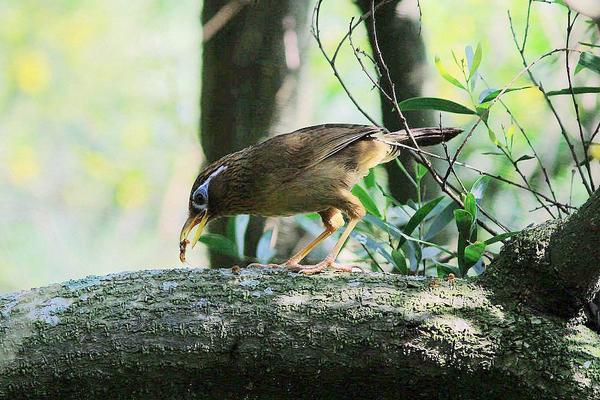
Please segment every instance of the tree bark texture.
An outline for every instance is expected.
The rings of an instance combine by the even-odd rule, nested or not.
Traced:
[[[532,307],[567,319],[576,317],[581,311],[594,297],[597,292],[600,279],[600,190],[597,190],[577,212],[565,221],[556,220],[524,232],[504,248],[500,256],[494,262],[494,268],[483,276],[482,283],[491,287],[501,287],[512,296],[517,296],[525,303]]]
[[[277,95],[286,77],[297,72],[297,65],[290,65],[289,57],[296,49],[287,49],[284,37],[287,30],[302,32],[305,26],[308,2],[289,0],[239,1],[247,4],[204,44],[202,55],[202,76],[200,138],[207,162],[212,162],[225,155],[256,143],[267,136],[277,116]],[[248,256],[252,256],[262,230],[263,219],[253,217],[248,228],[246,247]],[[204,0],[201,23],[205,24],[232,1],[228,0]],[[211,264],[216,265],[232,265],[240,261],[211,251]],[[212,232],[225,234],[227,218],[212,222],[210,228]],[[304,37],[301,32],[295,37]]]
[[[378,8],[375,15],[375,26],[378,45],[383,59],[388,68],[399,101],[420,96],[426,67],[426,54],[423,39],[420,32],[420,22],[410,17],[396,12],[401,0],[394,0]],[[389,163],[385,165],[388,174],[391,193],[399,200],[404,203],[409,199],[416,199],[416,191],[402,171],[393,163]],[[382,117],[384,126],[391,131],[403,129],[399,117],[392,106],[384,95],[380,94]],[[404,113],[410,127],[436,126],[429,111],[408,111]],[[391,95],[392,89],[387,78],[384,66],[376,55],[374,58],[382,75],[380,82],[383,89]],[[377,54],[372,19],[365,21],[373,54]],[[413,158],[410,154],[404,151],[398,159],[408,168],[406,169],[412,173]],[[370,12],[372,0],[355,0],[362,13]],[[435,186],[431,183],[427,188],[435,192]],[[376,0],[375,5],[381,1]]]
[[[146,271],[87,278],[0,297],[0,397],[5,398],[216,398],[293,398],[600,399],[600,337],[581,323],[580,313],[584,303],[594,294],[600,271],[598,217],[599,191],[571,219],[526,230],[505,248],[483,279],[447,281],[376,273],[298,275],[278,270],[183,269]],[[569,258],[559,255],[574,250]]]

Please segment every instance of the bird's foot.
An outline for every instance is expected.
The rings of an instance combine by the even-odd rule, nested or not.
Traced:
[[[363,270],[361,268],[353,265],[344,265],[336,263],[332,260],[326,259],[321,262],[317,264],[311,265],[307,265],[293,264],[287,263],[283,265],[287,270],[298,273],[308,275],[316,274],[320,273],[327,268],[330,268],[334,270],[334,272],[353,272],[353,269],[356,268]]]
[[[282,266],[278,264],[269,263],[265,264],[257,263],[252,263],[247,265],[247,268],[279,268]]]

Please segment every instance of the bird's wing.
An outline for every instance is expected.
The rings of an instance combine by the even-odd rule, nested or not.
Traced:
[[[345,124],[325,124],[304,128],[288,134],[291,136],[295,136],[297,140],[304,142],[306,146],[303,146],[304,156],[303,158],[307,161],[303,168],[310,168],[320,163],[355,142],[365,137],[377,134],[385,130],[376,126]]]

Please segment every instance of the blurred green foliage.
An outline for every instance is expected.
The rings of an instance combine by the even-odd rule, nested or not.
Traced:
[[[200,51],[199,1],[129,0],[56,0],[48,3],[31,0],[8,0],[0,3],[0,274],[0,292],[92,274],[151,267],[177,266],[177,234],[185,217],[188,191],[202,160],[197,138]],[[440,98],[477,108],[481,91],[503,88],[523,67],[512,41],[506,10],[510,10],[521,38],[527,10],[525,1],[421,0],[422,33],[430,61],[426,71],[417,71],[414,78],[424,81],[424,96]],[[432,201],[430,193],[421,193],[418,203],[401,205],[387,195],[384,169],[377,169],[355,193],[368,199],[369,216],[357,232],[359,243],[383,247],[376,260],[403,273],[424,266],[427,274],[447,273],[457,267],[423,262],[446,251],[462,254],[464,270],[480,252],[480,242],[459,242],[454,213],[462,214],[446,199]],[[300,87],[301,107],[281,111],[286,117],[274,131],[278,133],[321,122],[365,122],[341,90],[312,40],[308,46]],[[503,100],[527,132],[548,169],[562,203],[569,200],[573,165],[556,123],[537,89],[525,89],[505,96]],[[498,106],[489,113],[490,128],[479,126],[461,156],[461,160],[514,181],[520,178],[506,159],[488,155],[498,147],[487,132],[510,132],[514,119]],[[481,202],[500,220],[515,230],[547,218],[543,210],[530,211],[538,205],[531,195],[501,183],[491,182]],[[566,10],[557,4],[534,2],[526,52],[529,60],[565,44]],[[379,115],[378,97],[348,48],[339,54],[338,66],[353,92],[371,115]],[[331,49],[347,31],[349,19],[358,13],[349,0],[343,8],[338,0],[326,2],[322,12],[323,38]],[[533,69],[548,91],[567,87],[563,54],[547,60]],[[472,45],[470,65],[478,64],[477,92],[460,89],[447,76],[458,80],[462,73],[452,54],[463,54],[465,46]],[[593,126],[598,120],[598,94],[578,94],[584,126]],[[577,133],[570,96],[552,98],[573,136]],[[571,47],[578,47],[577,40],[596,44],[597,36],[581,17],[572,34]],[[520,165],[535,187],[545,190],[544,181],[535,162],[524,160]],[[575,86],[598,87],[600,75],[585,69],[575,76]],[[227,236],[226,251],[239,252],[239,232],[244,228],[242,216]],[[472,126],[474,116],[442,113],[443,125]],[[371,259],[363,247],[350,240],[344,259]],[[528,154],[523,138],[513,131],[510,135],[510,150],[517,155]],[[270,260],[273,230],[261,240],[261,259]],[[430,244],[444,228],[454,232],[452,241],[437,247]],[[572,203],[579,205],[587,195],[575,178]],[[308,217],[297,220],[304,229],[314,234],[318,222]],[[416,3],[405,0],[399,11],[417,16]],[[477,173],[461,170],[461,175],[470,188],[478,177]],[[189,252],[192,264],[205,263],[204,251]],[[368,48],[363,27],[354,34],[356,44]],[[524,87],[532,84],[523,75],[511,86]],[[408,240],[404,235],[419,239],[422,243]],[[449,143],[451,153],[459,143]],[[593,69],[593,57],[586,57]]]
[[[0,188],[0,291],[39,285],[71,277],[135,268],[173,264],[180,218],[186,207],[185,188],[197,171],[200,153],[197,145],[199,30],[197,17],[200,5],[195,1],[90,1],[60,0],[49,2],[11,0],[0,3]],[[166,251],[165,243],[173,243],[173,252]]]

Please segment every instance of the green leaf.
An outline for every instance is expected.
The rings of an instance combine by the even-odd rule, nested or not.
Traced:
[[[438,276],[441,277],[445,276],[451,273],[455,275],[456,276],[461,276],[461,274],[459,270],[456,266],[449,264],[445,263],[441,263],[435,260],[433,260],[434,264],[437,266],[438,270]]]
[[[244,259],[245,235],[249,221],[249,215],[237,215],[234,222],[235,226],[235,240],[236,246],[238,250],[238,256],[240,259]]]
[[[429,172],[427,168],[422,164],[417,162],[414,166],[415,170],[415,174],[417,181],[419,181]]]
[[[470,72],[473,64],[474,53],[473,49],[471,45],[467,45],[465,48],[465,53],[467,61],[467,66]]]
[[[395,226],[383,220],[372,215],[367,215],[362,219],[382,229],[391,236],[397,239],[404,239],[413,242],[423,244],[423,245],[435,247],[439,249],[443,252],[450,255],[454,256],[456,254],[451,251],[437,244],[415,238],[405,234],[399,229]]]
[[[377,207],[375,202],[366,190],[359,185],[355,185],[353,189],[352,188],[352,193],[360,200],[362,204],[368,212],[380,218],[382,217],[382,215]]]
[[[471,213],[463,209],[455,209],[454,212],[454,216],[457,227],[460,234],[464,235],[465,238],[468,238],[470,236],[470,232],[474,219]]]
[[[573,93],[576,94],[597,93],[600,93],[600,87],[573,87]],[[570,95],[572,91],[568,88],[567,88],[559,90],[551,91],[545,93],[549,96],[566,95]]]
[[[399,103],[399,107],[402,111],[419,110],[436,110],[459,114],[477,115],[475,111],[463,105],[449,100],[431,97],[414,97],[405,100]]]
[[[391,254],[393,261],[394,259],[394,264],[399,273],[403,274],[407,274],[408,272],[408,266],[406,262],[406,258],[404,254],[401,249],[394,249]]]
[[[595,48],[600,48],[600,45],[593,44],[591,43],[583,42],[579,42],[579,44],[590,47]]]
[[[394,158],[396,159],[394,160],[396,164],[407,179],[413,186],[413,187],[418,188],[418,186],[413,177],[408,171],[406,168],[398,158]]]
[[[479,102],[484,103],[489,102],[493,100],[501,93],[503,89],[498,89],[494,90],[487,90],[482,92],[480,96]],[[530,86],[519,87],[515,88],[508,88],[505,92],[504,90],[504,94],[511,92],[523,90],[534,87],[534,86],[530,85]]]
[[[306,219],[315,220],[320,219],[320,215],[317,213],[307,213],[309,214],[304,214],[304,217],[308,218]]]
[[[409,241],[405,243],[404,248],[405,254],[407,255],[410,265],[410,269],[412,272],[416,272],[422,259],[421,247],[413,242]]]
[[[511,124],[507,130],[506,129],[505,137],[507,141],[511,141],[512,142],[514,135],[515,129],[516,129],[514,124]]]
[[[480,65],[482,58],[482,48],[480,43],[479,43],[475,52],[475,54],[472,60],[472,65],[469,66],[470,69],[469,80],[472,78],[477,71]]]
[[[520,157],[515,161],[515,163],[519,163],[519,162],[528,160],[535,159],[535,157],[530,155],[524,155]]]
[[[237,258],[238,252],[236,244],[231,240],[223,235],[211,233],[207,233],[200,237],[199,241],[207,245],[210,249],[222,254]]]
[[[424,204],[421,208],[417,210],[407,223],[402,230],[405,235],[410,235],[414,230],[437,205],[445,197],[441,196]],[[398,249],[406,240],[403,236],[400,241],[397,247]]]
[[[258,242],[256,250],[256,256],[259,262],[260,263],[265,264],[269,262],[275,254],[272,244],[272,239],[273,231],[274,230],[270,229],[263,232]]]
[[[590,69],[590,70],[600,74],[600,57],[588,52],[581,53],[579,61],[575,71],[577,73],[584,68]]]
[[[433,259],[439,255],[440,254],[440,250],[435,247],[430,246],[426,247],[422,247],[422,258],[425,259]]]
[[[484,243],[488,246],[490,245],[498,242],[503,241],[519,233],[521,231],[511,231],[513,232],[508,232],[497,235],[484,241]]]
[[[369,189],[375,187],[376,183],[376,181],[375,168],[371,168],[368,173],[365,177],[364,179],[365,187]]]
[[[473,218],[473,224],[476,219],[477,219],[477,215],[478,211],[477,204],[475,197],[473,193],[469,193],[465,196],[464,203],[464,209],[469,212]]]
[[[486,245],[484,242],[477,241],[476,243],[469,245],[465,248],[464,255],[465,260],[466,268],[469,268],[480,260],[485,251]]]
[[[490,140],[494,145],[499,146],[500,144],[495,133],[494,133],[492,129],[488,128],[488,136]]]
[[[451,53],[453,57],[453,59],[455,63],[458,68],[463,68],[463,63],[459,62],[459,61],[454,51],[455,50],[451,50]]]
[[[395,262],[392,256],[386,249],[383,244],[371,238],[365,234],[361,232],[352,231],[351,234],[352,237],[361,244],[373,251],[383,256],[390,264],[395,265]]]
[[[376,186],[380,193],[393,204],[396,206],[401,207],[403,206],[392,194],[387,192],[379,183],[376,183]]]
[[[481,204],[480,203],[483,198],[483,196],[491,179],[489,176],[480,176],[473,184],[471,187],[470,191],[473,195],[474,196],[477,203],[477,204]]]
[[[425,235],[425,240],[428,240],[432,238],[436,235],[450,223],[454,218],[454,210],[458,208],[458,204],[453,201],[447,198],[447,203],[442,210],[432,221],[430,225],[428,230]]]
[[[455,86],[464,90],[466,90],[466,89],[458,80],[448,73],[441,62],[440,58],[437,56],[434,57],[435,65],[438,71],[443,78],[450,83]]]

